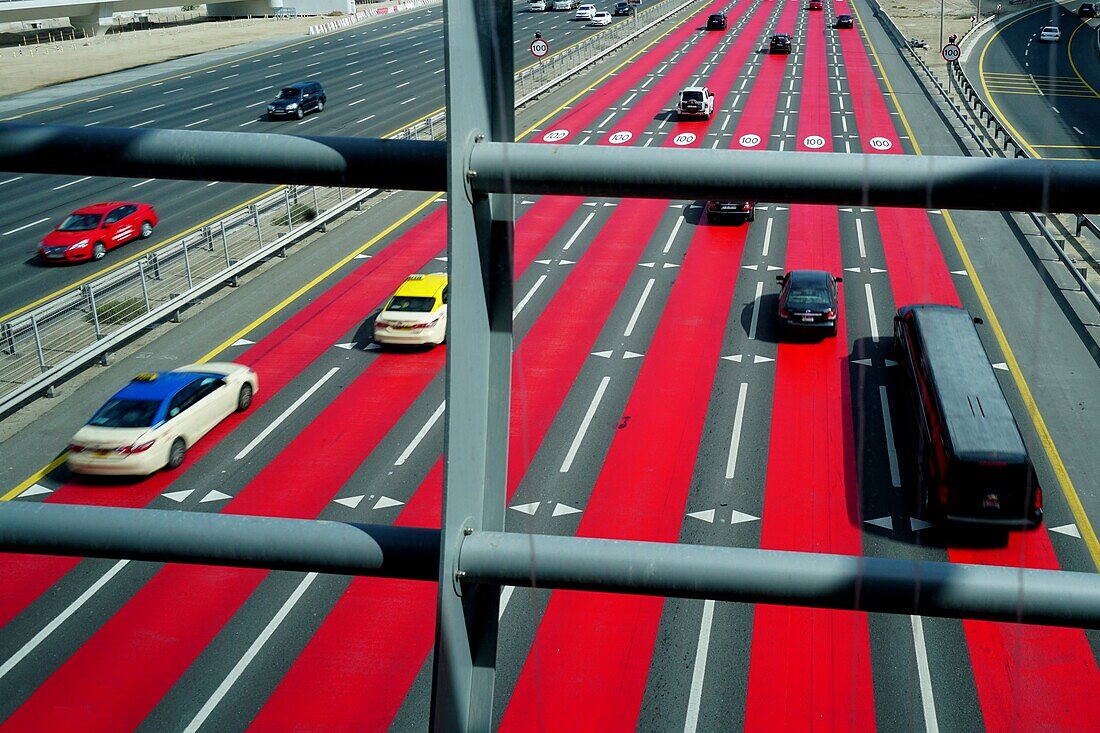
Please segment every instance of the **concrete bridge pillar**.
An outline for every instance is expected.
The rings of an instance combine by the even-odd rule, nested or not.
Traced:
[[[76,29],[82,31],[88,36],[98,36],[113,24],[113,3],[98,3],[86,6],[86,12],[79,16],[69,16],[70,23]]]

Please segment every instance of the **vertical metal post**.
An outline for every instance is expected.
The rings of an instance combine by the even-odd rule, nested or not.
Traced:
[[[473,146],[484,140],[497,142],[514,141],[514,105],[512,4],[505,0],[449,0],[444,7],[448,164],[448,264],[450,280],[446,384],[445,466],[438,605],[432,693],[432,729],[438,731],[484,731],[492,728],[500,586],[464,584],[455,572],[463,537],[478,530],[503,530],[507,473],[508,426],[512,340],[513,200],[509,193],[489,196],[472,191],[467,165]]]
[[[17,355],[14,334],[14,330],[10,323],[4,323],[0,329],[0,339],[4,343],[3,351],[8,354],[13,356]],[[1077,232],[1080,233],[1080,224]]]
[[[292,208],[290,193],[289,187],[283,189],[284,191],[284,197],[287,219],[287,224],[288,230],[293,229]]]
[[[258,249],[262,249],[263,245],[262,231],[257,208],[255,204],[250,206],[255,228],[257,232],[258,244]]]
[[[139,278],[140,279],[145,307],[145,312],[148,313],[151,309],[144,269],[144,260],[138,260]]]
[[[102,338],[102,333],[99,320],[92,285],[87,286],[87,298],[91,312],[95,332],[97,340]]]
[[[231,258],[227,238],[225,221],[222,219],[220,230],[224,253],[225,255],[226,267],[231,266]]]
[[[41,371],[44,372],[48,371],[48,367],[44,358],[44,353],[36,317],[32,312],[30,319],[35,342],[37,355]]]
[[[190,290],[193,286],[191,270],[189,262],[188,248],[186,238],[181,243],[181,245],[185,267],[185,272],[188,285],[188,290]]]

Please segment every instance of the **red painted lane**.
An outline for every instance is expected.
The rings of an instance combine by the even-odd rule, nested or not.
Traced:
[[[861,555],[860,525],[858,491],[851,412],[846,327],[841,318],[837,336],[812,344],[780,343],[778,349],[761,538],[761,548]],[[755,611],[745,726],[746,731],[777,730],[874,731],[875,719],[867,614],[761,605]],[[822,14],[809,12],[797,144],[799,150],[831,151],[833,140]],[[842,268],[838,219],[836,207],[799,205],[791,208],[786,269],[824,269],[840,275]],[[839,310],[844,314],[842,290]]]
[[[969,652],[986,731],[1095,731],[1100,723],[1100,669],[1083,630],[968,621],[963,621]],[[957,305],[961,303],[926,213],[918,210],[877,209],[895,303],[899,306],[916,302],[935,302]],[[879,94],[866,49],[855,34],[840,33],[852,88],[868,90],[855,109],[862,139],[882,135],[894,143],[886,153],[898,155],[902,152],[883,98]],[[1005,547],[985,549],[949,548],[949,560],[956,562],[1057,570],[1060,566],[1046,530],[1013,533]]]
[[[397,287],[407,274],[423,267],[439,251],[441,232],[445,227],[445,212],[440,210],[425,218],[394,244],[382,250],[238,357],[236,361],[252,366],[260,374],[260,387],[249,413],[231,416],[190,449],[182,471],[156,473],[140,483],[113,487],[67,483],[48,497],[46,502],[136,508],[146,506],[242,423],[245,418],[288,384],[290,380],[359,323]],[[77,564],[80,558],[27,555],[0,555],[0,577],[7,579],[4,593],[0,594],[0,629],[8,623]]]
[[[137,727],[266,576],[267,571],[170,565],[162,569],[30,696],[4,724],[4,731],[62,730],[79,720],[82,731],[132,730]],[[427,354],[382,354],[273,461],[225,507],[228,513],[305,518],[316,517],[400,416],[414,403],[444,363],[444,349],[438,348]],[[364,405],[370,405],[369,419],[364,417]]]
[[[773,121],[776,113],[778,96],[789,65],[790,56],[784,55],[763,57],[759,72],[751,87],[751,93],[743,108],[743,112],[738,123],[738,128],[733,136],[731,146],[735,149],[768,149]],[[799,4],[796,0],[788,0],[781,13],[776,25],[776,32],[786,32],[792,29],[797,16]],[[747,136],[756,136],[756,144],[742,144]]]
[[[293,728],[336,730],[373,730],[388,727],[431,651],[435,618],[435,588],[430,584],[362,577],[353,581],[253,722],[252,731],[277,731]],[[520,345],[513,360],[513,389],[510,422],[508,496],[512,496],[594,345],[604,322],[665,210],[663,204],[624,199]],[[615,125],[616,130],[643,130],[675,90],[681,87],[698,57],[694,52],[680,62]],[[442,493],[442,460],[438,461],[399,516],[395,525],[439,527]],[[641,70],[654,67],[640,58],[635,63]],[[517,227],[517,238],[522,241],[523,227]]]

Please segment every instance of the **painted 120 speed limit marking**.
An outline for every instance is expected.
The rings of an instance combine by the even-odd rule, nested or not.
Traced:
[[[633,134],[628,131],[621,131],[613,134],[608,138],[608,142],[615,145],[623,144],[628,142],[633,138]]]
[[[869,144],[872,149],[880,151],[885,151],[891,149],[893,145],[889,139],[880,136],[878,137],[874,137],[869,140]]]
[[[683,146],[690,145],[695,142],[697,138],[695,134],[690,132],[686,133],[681,133],[675,136],[673,143],[678,146]]]
[[[752,148],[758,146],[761,142],[761,136],[754,134],[745,134],[740,137],[739,142],[742,147]]]
[[[824,147],[826,143],[826,141],[824,137],[817,135],[812,135],[804,138],[803,143],[807,148],[816,149]]]
[[[569,135],[569,131],[564,129],[555,129],[544,134],[542,138],[544,142],[557,142],[564,139]]]

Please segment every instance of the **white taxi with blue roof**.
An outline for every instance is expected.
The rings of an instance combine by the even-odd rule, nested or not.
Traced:
[[[74,436],[68,447],[67,466],[74,473],[100,475],[148,475],[162,468],[175,468],[182,464],[187,450],[233,412],[247,410],[258,388],[258,377],[250,367],[228,362],[212,362],[185,366],[172,371],[139,374],[130,383],[108,400]]]
[[[375,320],[374,329],[374,341],[381,344],[404,345],[442,344],[446,336],[448,281],[447,273],[411,274],[385,304]]]

